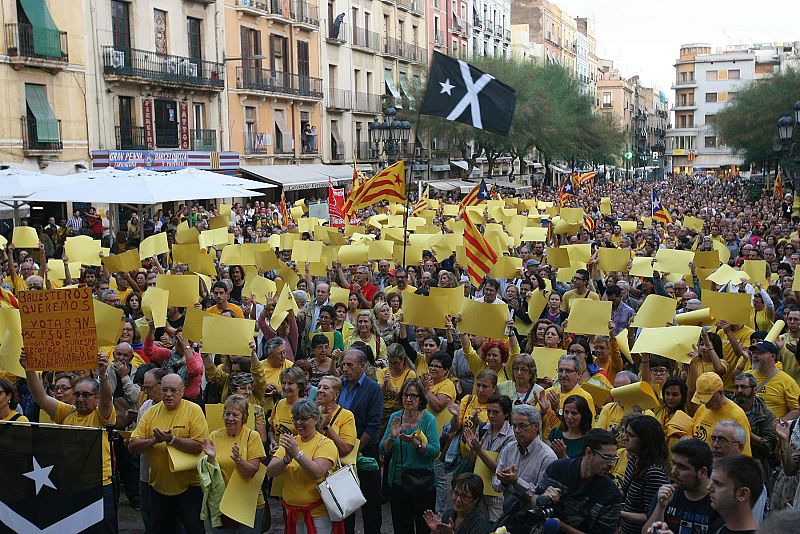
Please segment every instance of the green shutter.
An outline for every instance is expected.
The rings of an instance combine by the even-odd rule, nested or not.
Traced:
[[[41,85],[25,84],[26,102],[36,120],[36,126],[37,140],[40,142],[59,142],[58,122],[51,109],[46,94],[45,87]]]
[[[34,51],[36,55],[40,56],[60,58],[62,54],[60,38],[60,31],[53,21],[46,4],[44,0],[19,0],[27,17],[33,27],[33,39]]]

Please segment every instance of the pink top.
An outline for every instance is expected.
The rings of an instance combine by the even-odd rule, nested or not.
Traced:
[[[188,399],[198,399],[201,394],[202,379],[204,368],[201,355],[193,351],[191,356],[186,359],[186,365],[187,371],[184,397]],[[144,341],[144,355],[149,358],[151,363],[161,366],[172,356],[172,350],[154,345],[154,338],[147,336]]]
[[[288,321],[288,332],[287,336],[282,337],[286,345],[287,354],[286,358],[295,362],[295,355],[298,345],[299,333],[296,319],[293,313],[286,317]],[[258,326],[264,334],[265,341],[277,336],[277,332],[273,330],[264,316],[260,315],[257,321]]]

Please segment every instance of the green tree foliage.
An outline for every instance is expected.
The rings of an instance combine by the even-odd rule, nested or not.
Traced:
[[[742,153],[747,164],[753,163],[758,166],[770,166],[776,159],[775,144],[778,139],[777,121],[783,115],[792,113],[794,102],[800,99],[800,71],[790,70],[784,73],[768,78],[752,81],[736,95],[733,101],[716,114],[712,125],[724,144]]]
[[[437,117],[421,116],[417,126],[417,136],[451,140],[455,149],[472,168],[479,157],[486,157],[488,166],[492,168],[498,157],[506,155],[522,159],[536,147],[544,156],[546,162],[558,158],[598,161],[619,153],[623,142],[623,133],[612,121],[594,113],[592,98],[583,93],[576,79],[560,66],[528,61],[509,60],[499,57],[474,57],[470,63],[514,88],[516,92],[516,109],[509,136],[505,137]],[[424,98],[424,83],[418,89],[418,102]],[[415,122],[417,117],[406,113],[406,117]]]

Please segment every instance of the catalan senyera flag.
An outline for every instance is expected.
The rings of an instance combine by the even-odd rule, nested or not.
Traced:
[[[352,191],[355,191],[359,184],[360,183],[359,174],[357,170],[357,166],[356,161],[354,156],[353,167],[353,168]]]
[[[475,186],[459,204],[460,206],[460,211],[464,211],[469,206],[476,206],[489,199],[490,195],[487,184],[484,179],[481,179],[480,183],[476,184]]]
[[[281,198],[279,206],[281,217],[282,224],[287,227],[290,220],[290,215],[288,211],[284,193],[282,190],[281,194]]]
[[[774,194],[776,198],[783,198],[784,194],[784,191],[782,183],[782,178],[779,170],[775,178],[774,187]]]
[[[425,189],[422,195],[419,200],[415,204],[411,216],[418,216],[424,210],[428,208],[430,204],[429,199],[429,184]]]
[[[571,176],[567,176],[564,180],[560,189],[560,206],[564,207],[568,199],[575,196],[575,190]]]
[[[470,281],[474,286],[478,287],[489,272],[498,259],[498,253],[493,250],[479,230],[475,226],[466,211],[463,215],[463,220],[465,224],[464,236],[465,250],[468,261],[467,270]]]
[[[581,186],[587,186],[588,192],[592,192],[593,188],[594,180],[597,174],[597,171],[592,171],[581,174],[580,178],[580,182]]]
[[[652,217],[665,223],[672,223],[672,218],[668,211],[662,204],[659,199],[658,194],[654,188],[652,191],[652,203],[651,207],[652,211]]]
[[[16,298],[12,292],[0,286],[0,307],[4,307],[19,308],[18,302]]]
[[[384,169],[371,178],[360,183],[358,187],[351,191],[344,206],[344,212],[348,217],[360,209],[366,207],[383,200],[395,202],[405,202],[407,198],[406,193],[406,184],[404,162],[402,160]]]

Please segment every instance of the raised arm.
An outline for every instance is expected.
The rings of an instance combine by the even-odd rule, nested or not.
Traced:
[[[58,404],[57,400],[46,393],[39,375],[34,371],[27,370],[26,365],[26,355],[24,349],[20,353],[19,363],[26,371],[26,379],[34,401],[47,413],[51,420],[55,418],[55,415]]]

